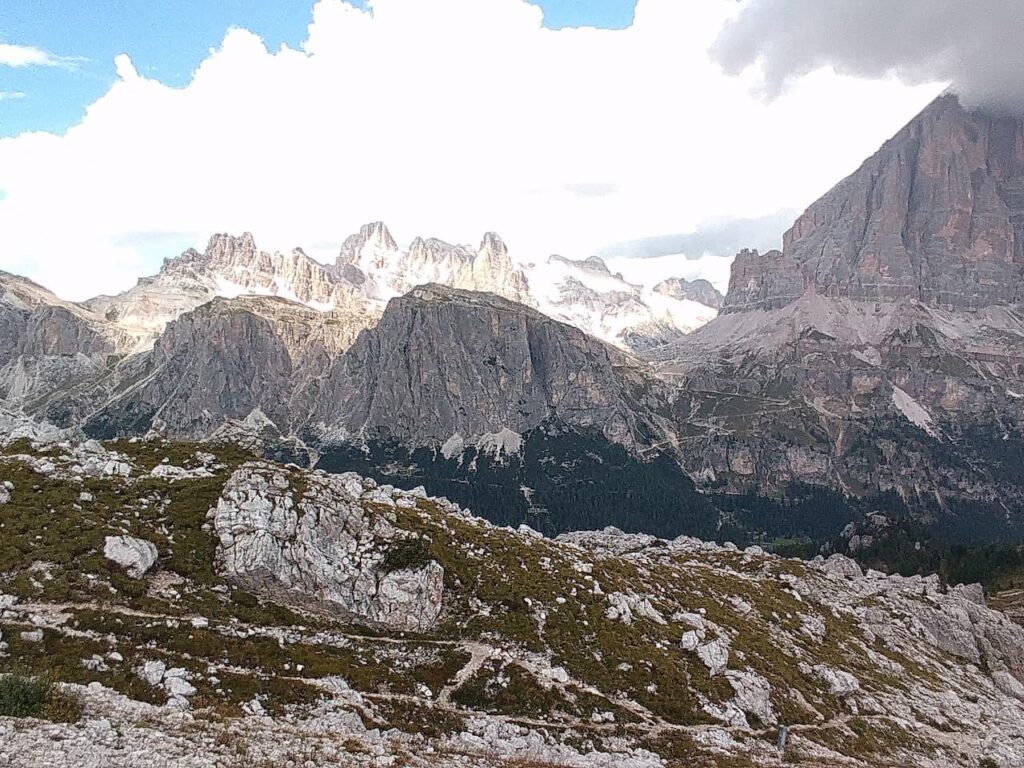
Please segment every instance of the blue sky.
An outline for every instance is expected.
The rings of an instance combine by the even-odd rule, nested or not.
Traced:
[[[71,60],[64,67],[0,67],[0,102],[0,136],[12,136],[31,129],[61,132],[81,119],[86,106],[103,94],[115,80],[113,60],[118,53],[129,53],[139,73],[173,86],[185,86],[194,67],[218,44],[230,26],[244,27],[260,35],[272,51],[283,43],[296,48],[305,38],[314,0],[78,0],[1,0],[0,5],[0,43],[35,47]],[[636,0],[535,0],[544,10],[546,26],[555,29],[577,25],[621,29],[632,23]]]

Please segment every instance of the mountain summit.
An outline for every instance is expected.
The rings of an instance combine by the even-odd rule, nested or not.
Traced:
[[[953,94],[939,97],[851,175],[806,210],[785,235],[783,250],[760,254],[755,251],[741,251],[734,265],[725,312],[782,307],[810,290],[826,296],[879,301],[915,300],[932,307],[974,308],[1020,301],[1024,259],[1024,119],[965,110]]]
[[[722,315],[687,337],[645,353],[677,387],[676,409],[700,436],[687,443],[687,469],[714,484],[782,493],[793,483],[825,485],[862,498],[893,494],[942,518],[957,517],[970,529],[987,516],[997,528],[1006,522],[1004,511],[1022,504],[1024,491],[1015,457],[1024,446],[1024,419],[1021,412],[1024,323],[1020,310],[1024,272],[1024,120],[965,110],[952,95],[938,98],[853,173],[807,209],[785,235],[783,251],[742,251],[735,260]]]

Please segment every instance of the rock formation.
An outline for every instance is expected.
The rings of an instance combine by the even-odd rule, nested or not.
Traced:
[[[705,301],[629,283],[619,274],[611,274],[604,262],[596,256],[583,260],[574,260],[555,255],[543,262],[529,265],[526,271],[535,305],[545,314],[578,327],[590,334],[618,347],[637,352],[655,348],[676,340],[711,320],[718,313]]]
[[[1024,255],[1024,119],[966,111],[952,94],[939,97],[856,171],[810,207],[785,235],[783,252],[741,251],[733,269],[725,311],[780,308],[810,290],[825,296],[884,302],[914,300],[935,308],[974,309],[1020,301]]]
[[[216,299],[172,321],[152,349],[122,367],[120,382],[112,388],[111,397],[85,420],[84,429],[95,435],[143,434],[153,428],[172,436],[206,438],[227,421],[244,419],[257,407],[284,431],[290,428],[293,415],[292,392],[307,377],[316,377],[352,343],[358,332],[372,323],[373,315],[343,311],[323,312],[277,298]]]
[[[362,334],[325,377],[313,381],[313,389],[303,391],[300,398],[313,409],[308,421],[328,440],[387,435],[414,445],[442,445],[451,440],[469,441],[489,435],[518,435],[549,420],[595,429],[612,441],[633,447],[641,446],[664,428],[653,413],[660,401],[641,364],[572,327],[555,321],[536,311],[494,295],[427,285],[391,302],[377,326]]]
[[[687,468],[696,476],[735,487],[782,490],[792,481],[825,485],[862,497],[892,491],[916,508],[944,516],[966,499],[991,510],[1009,508],[1014,527],[1023,523],[1024,484],[1012,467],[1017,446],[1024,444],[1024,423],[1018,401],[1024,390],[1024,326],[1018,306],[1024,266],[1024,120],[965,111],[952,95],[938,98],[854,173],[811,206],[786,234],[782,252],[742,251],[736,258],[722,315],[690,336],[645,354],[678,388],[677,411],[685,422],[705,433],[688,444]]]
[[[352,475],[310,477],[300,496],[292,491],[286,474],[268,463],[243,466],[230,477],[217,504],[210,514],[214,531],[219,538],[218,567],[229,581],[259,594],[338,614],[349,619],[400,631],[428,631],[435,626],[443,607],[443,569],[434,560],[386,569],[388,550],[408,540],[382,515],[371,514],[363,508],[363,499],[395,506],[390,494],[378,491],[375,484]]]
[[[694,301],[717,310],[722,308],[725,298],[709,281],[703,279],[689,280],[681,278],[669,278],[655,285],[653,291],[676,299]]]

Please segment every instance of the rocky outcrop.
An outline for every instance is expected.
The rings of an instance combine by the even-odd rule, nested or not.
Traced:
[[[505,434],[520,435],[548,420],[599,430],[609,440],[635,448],[660,435],[663,425],[654,413],[660,402],[657,387],[637,362],[576,329],[501,297],[431,285],[421,287],[390,303],[379,324],[364,333],[325,378],[301,395],[314,408],[310,421],[326,439],[344,440],[386,435],[416,445],[442,445],[451,440]]]
[[[391,494],[351,474],[336,476],[318,474],[307,477],[301,492],[292,491],[287,473],[270,464],[254,463],[243,466],[232,475],[209,519],[219,540],[218,569],[228,580],[249,590],[313,609],[336,613],[349,619],[402,631],[428,631],[436,624],[443,606],[443,568],[434,560],[409,565],[399,564],[389,568],[388,550],[409,539],[388,520],[386,513],[374,512],[368,505],[396,506]]]
[[[681,278],[668,278],[655,285],[654,292],[677,299],[694,301],[717,310],[721,309],[725,301],[725,297],[708,281],[703,279],[689,280]]]
[[[1024,119],[966,111],[952,94],[937,99],[857,170],[814,204],[794,224],[784,237],[784,250],[760,254],[755,251],[742,251],[733,270],[725,312],[779,308],[809,291],[829,296],[881,302],[913,300],[935,307],[971,309],[1020,301],[1024,255]]]

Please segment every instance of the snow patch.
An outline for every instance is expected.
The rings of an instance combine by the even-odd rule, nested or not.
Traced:
[[[903,414],[908,420],[922,429],[931,436],[938,438],[938,433],[929,414],[920,404],[904,391],[894,385],[892,395],[892,402]]]
[[[480,453],[486,454],[498,459],[519,455],[522,449],[523,441],[521,435],[506,427],[495,433],[485,433],[476,439],[475,443]]]
[[[464,451],[465,443],[461,436],[457,433],[451,436],[443,445],[441,449],[442,454],[446,460],[450,460],[453,456],[460,455]]]

